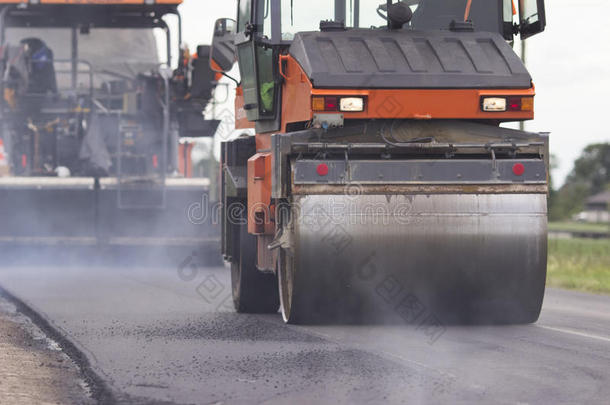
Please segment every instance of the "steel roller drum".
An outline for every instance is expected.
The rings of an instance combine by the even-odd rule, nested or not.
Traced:
[[[547,203],[545,194],[435,194],[429,195],[294,195],[291,226],[291,249],[283,249],[283,256],[290,259],[280,274],[284,317],[288,322],[305,323],[344,320],[350,322],[375,321],[383,322],[504,323],[534,323],[538,318],[544,293],[547,255]],[[286,281],[291,276],[294,280],[293,289],[287,293]]]

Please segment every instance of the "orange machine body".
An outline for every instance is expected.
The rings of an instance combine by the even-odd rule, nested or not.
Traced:
[[[273,235],[275,232],[275,225],[274,210],[271,204],[271,184],[272,162],[272,154],[268,152],[256,154],[248,160],[247,167],[248,193],[248,232],[252,234],[261,235]]]
[[[280,67],[285,78],[283,87],[282,130],[285,131],[288,124],[296,122],[308,121],[313,119],[312,96],[359,96],[365,98],[365,110],[361,112],[342,112],[345,120],[358,119],[447,119],[513,121],[530,120],[534,118],[533,110],[527,111],[484,112],[481,108],[480,97],[501,97],[512,96],[533,97],[535,93],[534,85],[527,89],[353,89],[316,89],[296,60],[290,56],[284,56],[285,65]],[[311,108],[302,108],[307,105]]]
[[[144,0],[0,0],[0,4],[63,4],[86,5],[153,5],[157,4],[162,5],[180,5],[184,0],[156,0],[152,1]]]
[[[178,146],[178,170],[180,174],[186,178],[193,178],[193,163],[191,157],[192,152],[195,144],[191,143],[180,143]]]

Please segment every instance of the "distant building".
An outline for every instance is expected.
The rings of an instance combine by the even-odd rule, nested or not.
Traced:
[[[595,195],[587,199],[585,209],[584,211],[577,215],[577,220],[594,223],[606,223],[610,222],[610,191],[606,191]]]

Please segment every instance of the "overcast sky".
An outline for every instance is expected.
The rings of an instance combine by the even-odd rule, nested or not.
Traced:
[[[528,40],[528,66],[535,82],[537,92],[536,105],[536,119],[527,125],[527,129],[551,132],[551,150],[559,158],[560,168],[554,173],[557,183],[561,183],[572,167],[573,162],[588,143],[610,141],[609,119],[610,115],[610,47],[608,40],[610,36],[610,0],[547,0],[547,32]],[[211,41],[213,22],[220,17],[236,17],[236,0],[186,0],[181,7],[184,30],[184,40],[194,49],[197,44],[207,44]]]

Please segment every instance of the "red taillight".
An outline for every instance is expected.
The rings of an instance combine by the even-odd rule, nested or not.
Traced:
[[[325,111],[338,111],[339,107],[339,101],[337,97],[325,97]]]
[[[521,176],[524,174],[525,170],[525,168],[523,164],[521,163],[517,163],[513,165],[513,173],[517,176]]]
[[[318,165],[316,170],[318,175],[321,176],[327,176],[329,172],[329,168],[327,164],[326,164],[323,163]]]
[[[156,154],[152,156],[152,162],[153,166],[155,169],[158,168],[158,157]]]
[[[22,168],[26,168],[27,166],[27,155],[25,154],[24,153],[21,157],[21,162]]]
[[[522,102],[521,97],[509,97],[508,100],[508,105],[507,107],[508,111],[521,111]]]
[[[317,112],[323,112],[328,111],[333,112],[339,110],[339,98],[336,96],[317,96],[312,98],[312,109]]]

